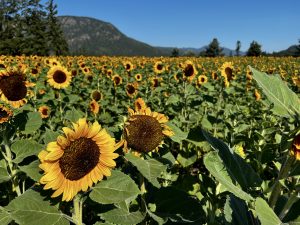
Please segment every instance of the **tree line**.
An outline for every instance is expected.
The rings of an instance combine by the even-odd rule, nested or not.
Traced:
[[[219,42],[217,38],[213,38],[213,39],[206,48],[205,50],[199,53],[199,56],[206,57],[214,57],[223,56],[223,48],[221,48]],[[263,51],[262,50],[262,45],[260,44],[256,41],[252,41],[245,55],[248,56],[257,56],[268,55],[281,56],[280,54],[276,53],[267,53]],[[241,41],[238,40],[236,43],[236,47],[234,52],[231,52],[230,56],[240,56],[241,54],[241,50],[240,52],[241,46]],[[299,43],[295,47],[296,49],[294,54],[293,52],[293,56],[298,57],[300,56],[300,40],[299,38]],[[175,57],[179,56],[179,50],[175,48],[172,52],[170,56]],[[197,56],[193,53],[189,53],[192,54],[189,56]]]
[[[40,0],[0,0],[0,55],[38,55],[42,56],[55,55],[64,55],[68,54],[68,45],[64,37],[59,23],[57,19],[57,5],[51,0],[48,1],[43,5]]]

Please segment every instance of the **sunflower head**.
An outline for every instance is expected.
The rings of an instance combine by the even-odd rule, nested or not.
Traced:
[[[56,89],[63,89],[69,86],[72,78],[71,73],[65,68],[61,66],[54,66],[50,68],[47,74],[48,81],[49,85]]]
[[[46,150],[42,150],[38,155],[41,162],[40,167],[45,173],[40,180],[40,183],[45,185],[44,189],[51,189],[55,190],[51,197],[56,197],[62,194],[62,201],[70,201],[80,191],[86,191],[95,183],[103,179],[104,176],[111,176],[111,169],[116,166],[114,159],[118,158],[118,154],[114,153],[115,140],[96,122],[92,124],[88,124],[85,118],[83,118],[74,123],[73,128],[64,127],[63,129],[64,135],[58,136],[56,141],[48,143]]]
[[[115,86],[120,86],[118,85],[122,84],[122,77],[117,74],[113,76],[112,79],[114,83]]]
[[[208,79],[207,76],[203,75],[200,75],[197,79],[197,86],[200,87],[202,87],[200,86],[204,84],[207,83]]]
[[[98,102],[94,100],[92,100],[89,104],[89,108],[91,112],[95,115],[99,113],[100,106]]]
[[[162,61],[157,61],[156,63],[155,61],[154,67],[154,71],[156,74],[160,74],[164,72],[165,70],[165,69],[164,65]]]
[[[198,71],[197,71],[195,66],[192,61],[188,60],[185,63],[185,65],[183,69],[184,78],[188,80],[188,81],[192,81],[194,78],[198,73]]]
[[[42,118],[48,118],[50,114],[51,111],[49,107],[47,106],[40,106],[38,110]]]
[[[134,66],[133,65],[130,61],[126,61],[122,63],[124,64],[123,65],[126,71],[129,72],[132,70],[133,70]]]
[[[292,145],[291,154],[295,156],[296,160],[300,160],[300,134],[298,134],[294,139],[292,143]]]
[[[0,72],[0,86],[1,100],[8,103],[9,104],[15,108],[18,108],[26,103],[28,101],[24,98],[26,97],[28,92],[27,87],[31,86],[31,83],[27,82],[26,79],[25,72],[22,70],[18,68],[9,68],[6,70],[4,70]]]
[[[150,108],[146,106],[145,102],[140,98],[135,101],[135,111],[130,108],[128,109],[129,113],[129,117],[125,123],[123,135],[124,149],[126,153],[130,150],[137,154],[146,153],[157,149],[163,142],[164,137],[173,135],[172,130],[165,124],[168,122],[168,118],[164,115],[156,112],[152,112]]]
[[[142,81],[142,75],[139,73],[135,75],[135,80],[139,82],[140,81]]]
[[[96,101],[98,101],[102,99],[103,98],[102,93],[97,90],[94,90],[91,94],[91,98]]]
[[[231,62],[225,62],[221,67],[221,75],[229,82],[234,79],[235,79],[234,70],[233,63]]]
[[[9,120],[13,114],[13,112],[8,108],[2,105],[0,105],[0,124],[4,123],[8,121],[9,121]]]
[[[138,87],[137,83],[128,83],[126,86],[126,92],[129,97],[132,98],[136,95],[138,91],[137,88]]]

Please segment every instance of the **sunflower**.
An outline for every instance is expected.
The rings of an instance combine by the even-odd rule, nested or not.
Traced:
[[[88,124],[85,118],[81,118],[75,123],[73,123],[73,129],[66,127],[63,128],[64,136],[58,136],[56,141],[48,143],[46,150],[41,151],[38,156],[41,162],[40,167],[45,173],[40,180],[40,184],[45,184],[44,189],[51,189],[55,190],[51,197],[54,198],[62,194],[62,201],[70,201],[81,190],[85,192],[95,183],[103,179],[103,176],[111,176],[111,171],[110,170],[116,166],[114,159],[118,158],[118,154],[114,153],[115,149],[114,147],[115,143],[114,139],[96,122],[92,124]]]
[[[185,63],[185,65],[183,69],[183,73],[185,78],[189,81],[192,81],[194,77],[198,74],[198,70],[197,72],[195,65],[194,67],[193,61],[192,63],[190,60],[187,60]]]
[[[48,118],[50,114],[50,110],[51,111],[49,107],[47,106],[42,106],[40,107],[39,107],[38,111],[40,114],[42,119],[43,118]]]
[[[117,74],[113,76],[112,79],[114,83],[115,86],[120,86],[118,85],[122,84],[122,77]]]
[[[94,90],[91,94],[91,98],[96,101],[98,101],[103,98],[102,93],[97,90]]]
[[[13,114],[13,112],[8,108],[2,105],[0,105],[0,124],[1,124],[8,121]]]
[[[133,98],[137,93],[137,85],[138,87],[137,83],[128,83],[126,86],[126,92],[129,97]]]
[[[134,66],[133,65],[130,61],[126,61],[122,63],[124,64],[123,65],[126,71],[129,72],[132,70],[133,70]]]
[[[72,77],[70,72],[65,68],[61,66],[54,66],[50,68],[47,74],[47,79],[48,77],[47,83],[48,81],[49,85],[57,89],[62,89],[67,87],[70,85],[71,79]]]
[[[109,77],[111,77],[113,73],[113,70],[112,69],[108,69],[106,72],[106,75]]]
[[[95,115],[99,113],[100,106],[99,105],[97,101],[93,100],[89,103],[89,105],[90,111]]]
[[[231,62],[227,62],[223,63],[223,64],[220,69],[221,71],[221,75],[229,82],[234,79],[235,79],[234,73],[232,72],[234,72],[233,63]]]
[[[139,73],[135,75],[135,80],[138,81],[142,81],[142,75]]]
[[[255,89],[254,92],[254,96],[257,102],[258,101],[261,99],[261,95],[257,89]]]
[[[208,79],[207,76],[203,75],[200,75],[197,79],[197,85],[200,86],[206,83],[207,83]]]
[[[298,134],[294,139],[292,145],[291,154],[295,156],[296,160],[300,160],[300,134]]]
[[[212,79],[214,80],[218,80],[218,76],[217,72],[213,71],[211,74]]]
[[[127,152],[130,150],[135,154],[138,155],[156,150],[163,142],[164,137],[167,136],[169,137],[175,134],[173,132],[166,124],[169,119],[163,114],[156,112],[152,112],[150,108],[146,106],[145,102],[140,98],[136,100],[135,106],[135,110],[128,108],[129,116],[128,120],[125,123],[122,139],[117,146],[121,146],[124,145],[124,151]]]
[[[156,74],[160,74],[164,72],[165,70],[165,68],[162,62],[163,61],[156,61],[153,67],[154,67],[154,71]]]
[[[24,105],[27,101],[25,98],[27,96],[28,92],[28,87],[34,86],[34,84],[27,81],[26,82],[26,77],[25,72],[21,70],[18,68],[9,68],[6,70],[4,70],[0,72],[0,88],[1,100],[9,104],[14,108],[18,108]]]

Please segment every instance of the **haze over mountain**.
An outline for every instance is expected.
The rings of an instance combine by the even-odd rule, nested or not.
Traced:
[[[132,38],[128,37],[120,31],[113,25],[110,23],[96,19],[87,17],[67,16],[58,16],[65,37],[68,43],[71,54],[78,55],[105,55],[128,56],[170,56],[175,47],[161,47],[155,46],[155,47]],[[178,48],[179,51],[179,55],[199,55],[200,52],[205,51],[207,45],[200,48]],[[227,56],[235,54],[235,51],[225,47],[223,47],[223,54]],[[243,55],[246,53],[242,52],[239,54]]]

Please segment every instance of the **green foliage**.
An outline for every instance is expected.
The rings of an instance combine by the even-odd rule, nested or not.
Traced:
[[[211,42],[206,49],[205,54],[205,56],[210,57],[214,57],[221,56],[222,54],[222,50],[223,50],[219,45],[218,39],[216,38],[214,38]]]
[[[247,51],[246,55],[249,56],[258,56],[262,55],[261,45],[255,41],[252,41],[250,44],[250,46],[248,50]]]

